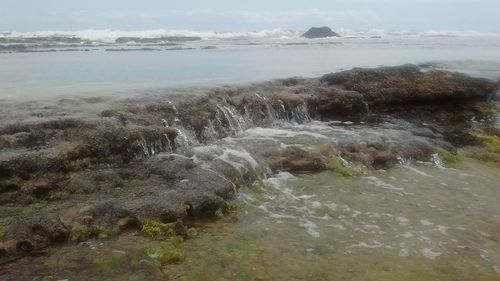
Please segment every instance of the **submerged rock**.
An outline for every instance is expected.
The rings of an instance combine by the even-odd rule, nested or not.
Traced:
[[[320,38],[335,37],[340,37],[340,35],[331,30],[329,27],[324,26],[322,27],[312,27],[301,36],[310,39]]]
[[[271,154],[267,155],[266,160],[268,166],[274,171],[288,171],[293,173],[312,172],[316,172],[320,171],[325,170],[325,165],[324,161],[319,154],[294,146],[291,146],[279,151],[276,151]]]

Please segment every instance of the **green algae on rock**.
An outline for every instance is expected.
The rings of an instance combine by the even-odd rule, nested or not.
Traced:
[[[331,171],[335,172],[343,176],[354,176],[358,175],[358,172],[352,169],[345,167],[340,159],[336,157],[328,157],[325,164],[327,169]]]
[[[183,238],[180,236],[173,236],[169,237],[157,247],[147,248],[144,252],[146,256],[154,261],[155,265],[160,266],[171,263],[176,263],[182,261],[184,258],[184,252],[182,248]]]
[[[486,147],[488,151],[496,153],[500,153],[500,137],[499,137],[495,135],[480,135],[478,134],[474,136],[477,138],[480,143]]]
[[[186,235],[187,229],[182,222],[164,223],[157,221],[148,219],[143,221],[142,222],[141,232],[151,238],[158,240],[166,240],[172,237],[179,235]]]
[[[455,154],[447,151],[445,150],[443,150],[438,153],[438,154],[441,158],[443,162],[446,166],[452,167],[456,167],[460,165],[462,162],[462,158],[456,152]]]
[[[473,134],[476,141],[480,146],[480,148],[474,147],[469,150],[471,150],[470,155],[472,157],[485,162],[491,162],[495,163],[500,162],[500,138],[495,135],[491,135]]]

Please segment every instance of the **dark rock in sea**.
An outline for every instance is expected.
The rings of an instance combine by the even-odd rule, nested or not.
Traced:
[[[301,36],[310,39],[320,38],[335,37],[340,37],[340,35],[333,31],[328,27],[324,26],[325,27],[312,27]]]
[[[0,51],[5,52],[9,51],[13,52],[25,50],[27,49],[27,46],[23,44],[8,44],[4,45],[0,45]]]
[[[70,36],[50,36],[46,37],[0,37],[0,43],[17,44],[15,43],[24,44],[34,44],[55,43],[60,43],[71,44],[80,43],[85,41],[78,37]]]

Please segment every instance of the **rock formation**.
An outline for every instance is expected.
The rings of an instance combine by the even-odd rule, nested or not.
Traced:
[[[157,100],[147,97],[115,104],[97,115],[63,114],[54,107],[53,112],[42,106],[38,109],[29,106],[24,113],[20,104],[16,116],[3,114],[0,127],[0,227],[6,231],[0,242],[0,257],[20,255],[41,249],[56,243],[84,240],[104,234],[116,234],[138,226],[145,219],[157,219],[167,223],[186,218],[213,217],[228,206],[226,201],[233,197],[239,186],[250,183],[263,176],[267,168],[272,171],[286,170],[295,173],[318,171],[329,169],[344,175],[355,174],[357,170],[345,167],[342,161],[348,161],[355,167],[384,168],[397,163],[400,159],[425,160],[438,151],[454,152],[457,146],[475,141],[468,130],[471,118],[489,121],[495,110],[485,101],[496,86],[492,81],[444,71],[423,71],[412,65],[371,69],[356,69],[326,75],[318,79],[295,78],[236,88],[213,89],[200,96],[165,96]],[[357,137],[342,136],[336,143],[321,135],[312,142],[311,149],[290,145],[284,148],[263,138],[255,146],[245,141],[245,150],[240,151],[231,146],[224,146],[224,139],[253,131],[267,133],[266,128],[274,127],[280,135],[279,126],[283,124],[305,124],[314,120],[322,120],[325,126],[333,126],[344,119],[363,121],[356,129],[361,133]],[[42,209],[30,207],[40,201],[47,202]],[[34,121],[32,114],[43,116]]]
[[[335,37],[340,37],[340,35],[331,30],[329,27],[323,26],[325,27],[313,27],[311,28],[301,36],[310,39],[320,38]]]

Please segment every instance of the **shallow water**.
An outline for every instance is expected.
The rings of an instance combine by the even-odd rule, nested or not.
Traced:
[[[148,249],[160,248],[163,242],[151,240],[133,231],[113,238],[93,240],[49,249],[48,255],[28,257],[3,267],[4,276],[15,276],[16,280],[30,280],[47,276],[71,280],[381,280],[498,280],[500,276],[500,174],[498,167],[467,158],[456,168],[443,167],[439,158],[433,155],[427,162],[402,161],[399,165],[387,170],[363,170],[359,176],[345,177],[333,172],[297,175],[281,172],[258,179],[251,185],[241,188],[234,203],[237,209],[218,220],[207,223],[202,221],[193,222],[200,232],[197,238],[186,240],[181,247],[185,257],[180,262],[158,265],[156,256],[148,253]],[[221,161],[234,167],[244,175],[249,169],[260,169],[259,153],[292,145],[314,150],[329,143],[362,138],[367,139],[384,137],[394,141],[411,138],[411,124],[404,121],[388,119],[378,124],[312,121],[303,124],[289,123],[279,124],[279,128],[251,128],[207,146],[196,146],[193,151],[195,160],[204,163]]]
[[[263,186],[257,185],[242,192],[239,199],[240,210],[235,216],[235,223],[220,222],[198,238],[188,243],[189,253],[181,268],[189,280],[203,280],[202,276],[208,276],[209,280],[341,280],[498,280],[500,276],[500,199],[498,183],[500,176],[497,169],[469,160],[459,169],[438,168],[431,163],[422,163],[409,166],[398,166],[387,171],[377,171],[365,176],[353,178],[341,177],[331,172],[295,177],[286,173],[281,173],[265,181]]]
[[[182,262],[159,266],[154,263],[154,256],[147,255],[147,249],[158,247],[161,243],[130,233],[111,239],[92,240],[80,244],[51,249],[48,257],[25,259],[12,268],[23,281],[23,274],[55,277],[70,280],[484,280],[498,280],[500,276],[500,196],[498,184],[500,177],[498,169],[466,158],[458,169],[449,169],[423,162],[410,165],[400,165],[388,170],[373,171],[360,177],[343,177],[331,172],[296,177],[284,172],[242,190],[235,202],[238,209],[215,222],[198,225],[200,233],[197,238],[186,241],[182,246],[185,256]]]

